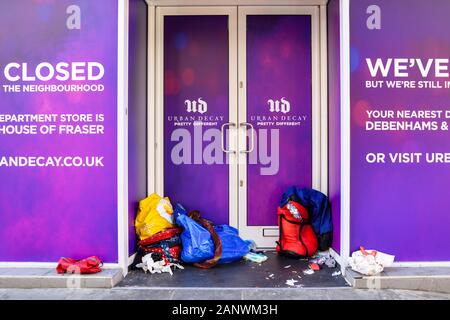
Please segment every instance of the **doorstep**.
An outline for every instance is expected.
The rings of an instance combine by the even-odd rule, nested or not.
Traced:
[[[131,270],[122,282],[118,284],[117,288],[152,288],[161,290],[184,289],[205,289],[209,290],[234,289],[252,289],[259,288],[280,290],[281,289],[322,288],[349,288],[346,281],[339,273],[340,267],[337,263],[335,268],[329,268],[325,266],[320,270],[310,275],[304,274],[303,271],[308,269],[308,261],[282,257],[270,251],[264,253],[269,257],[267,261],[260,264],[242,260],[229,264],[219,265],[210,269],[201,269],[184,264],[185,270],[175,270],[172,276],[168,273],[160,274],[146,274],[141,270]],[[289,280],[295,280],[292,287],[285,282]]]
[[[21,289],[44,288],[112,288],[123,279],[123,274],[121,269],[105,269],[100,273],[88,275],[63,275],[57,274],[54,268],[0,268],[0,288],[14,288]]]
[[[393,289],[414,290],[435,292],[450,293],[450,267],[392,267],[390,268],[386,268],[380,275],[374,276],[364,276],[348,268],[345,276],[347,280],[354,288],[361,289]]]

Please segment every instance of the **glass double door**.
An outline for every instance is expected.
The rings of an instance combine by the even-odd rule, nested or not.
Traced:
[[[260,247],[273,248],[278,237],[277,209],[283,193],[290,185],[319,188],[315,165],[319,161],[315,152],[319,119],[317,70],[318,56],[317,43],[318,9],[314,7],[159,7],[156,11],[156,154],[156,188],[158,192],[170,197],[173,202],[182,204],[188,211],[196,210],[216,224],[229,224],[238,228],[243,239],[253,239]]]

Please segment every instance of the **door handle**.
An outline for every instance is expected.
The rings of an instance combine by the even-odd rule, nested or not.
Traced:
[[[254,127],[251,123],[245,122],[241,123],[240,122],[240,127],[245,127],[245,128],[249,127],[251,131],[250,145],[250,149],[241,151],[241,153],[249,154],[250,153],[254,151],[255,145],[255,131]]]
[[[223,152],[229,154],[233,154],[237,152],[234,150],[227,150],[225,147],[225,128],[228,127],[236,127],[236,124],[231,122],[227,122],[229,123],[224,123],[221,127],[221,148]]]

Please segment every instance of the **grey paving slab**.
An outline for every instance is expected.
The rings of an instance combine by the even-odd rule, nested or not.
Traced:
[[[441,279],[435,278],[429,278],[426,277],[422,278],[395,278],[383,279],[378,282],[381,283],[380,289],[397,289],[412,290],[441,292],[445,292],[450,293],[450,278]]]
[[[243,290],[237,289],[226,289],[228,290],[220,289],[197,289],[193,290],[189,289],[176,289],[172,297],[173,300],[242,300]]]
[[[352,280],[355,279],[359,279],[363,278],[363,275],[357,272],[356,272],[349,268],[347,268],[346,271],[346,276],[347,278]]]
[[[65,299],[70,300],[84,300],[86,295],[85,292],[89,292],[90,300],[171,300],[175,290],[160,289],[146,290],[131,290],[123,289],[119,290],[115,289],[107,290],[109,289],[76,289],[71,295],[66,297]]]
[[[121,291],[113,291],[113,296],[118,298],[122,300],[171,300],[174,294],[174,290],[161,290],[158,289],[154,290],[145,290],[147,291],[137,290],[129,292],[123,290]]]
[[[9,277],[0,277],[0,288],[40,288],[42,287],[41,280],[39,277],[27,276],[23,276],[25,277],[13,277],[15,278]]]
[[[2,289],[6,291],[4,291],[4,295],[2,295],[2,299],[7,300],[64,300],[66,295],[71,293],[67,289],[64,291],[60,291],[53,289]]]
[[[387,290],[366,290],[368,289],[360,290],[352,289],[351,291],[333,292],[329,292],[329,298],[332,300],[396,300],[401,298],[391,291]]]
[[[384,290],[381,292],[390,292],[395,295],[398,299],[413,300],[450,300],[450,294],[433,292],[416,291],[410,290]]]
[[[51,272],[52,270],[53,269],[43,268],[0,268],[0,277],[3,276],[43,276]]]
[[[54,269],[44,268],[0,268],[0,288],[76,288],[80,287],[89,288],[111,288],[123,278],[121,269],[105,269],[100,273],[89,275],[77,275],[67,274],[63,275],[57,274]]]
[[[365,276],[351,270],[347,270],[346,276],[350,284],[356,288],[365,289],[392,289],[415,290],[437,292],[450,293],[450,281],[449,268],[423,267],[417,267],[413,268],[388,268],[381,274],[374,276]]]
[[[249,289],[244,291],[243,296],[243,300],[329,300],[328,291],[324,289],[302,288],[298,288],[296,289],[292,288],[290,289]]]
[[[116,288],[112,289],[0,289],[0,298],[11,300],[189,300],[221,300],[225,299],[236,300],[324,300],[404,300],[450,300],[450,294],[446,294],[426,292],[402,290],[361,290],[349,288],[338,288],[318,289],[314,288],[300,289],[200,289],[193,290],[191,289],[157,289],[125,288]]]
[[[405,267],[401,268],[397,267],[395,268],[386,268],[382,276],[394,277],[413,276],[417,277],[418,276],[446,276],[450,277],[450,267]]]

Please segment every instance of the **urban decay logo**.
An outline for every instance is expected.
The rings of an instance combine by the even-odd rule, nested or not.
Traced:
[[[198,113],[202,114],[206,113],[208,109],[208,105],[206,101],[205,101],[201,98],[196,99],[198,100],[185,100],[186,111],[189,113]]]
[[[267,102],[269,106],[269,111],[273,113],[281,113],[285,114],[289,113],[291,109],[291,105],[290,102],[283,97],[279,100],[277,100],[269,99]]]
[[[186,115],[170,116],[166,119],[173,123],[174,129],[171,134],[170,140],[172,144],[170,154],[171,161],[175,165],[210,165],[237,164],[241,161],[250,165],[260,165],[260,175],[276,175],[279,170],[279,129],[262,129],[256,130],[251,123],[239,123],[227,122],[225,115],[204,115],[208,110],[208,103],[201,97],[197,99],[186,99],[184,103]],[[273,112],[286,113],[290,111],[290,102],[283,98],[277,101],[270,100],[270,107]],[[238,136],[240,141],[247,141],[246,146],[238,145]],[[248,155],[247,163],[243,157],[244,153]]]

